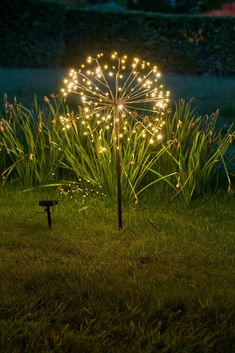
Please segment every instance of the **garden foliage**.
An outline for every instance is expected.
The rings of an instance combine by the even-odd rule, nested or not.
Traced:
[[[189,73],[200,74],[205,72],[215,74],[234,75],[235,71],[235,53],[234,49],[235,27],[235,18],[161,14],[155,13],[134,12],[130,13],[101,13],[89,11],[69,11],[66,18],[65,51],[62,62],[67,66],[76,66],[79,58],[86,56],[88,52],[94,54],[101,51],[109,52],[113,50],[114,43],[119,52],[126,52],[126,48],[134,55],[142,57],[147,57],[158,63],[161,71],[172,71],[180,73]]]
[[[0,2],[1,25],[0,28],[0,66],[9,67],[41,67],[54,66],[59,64],[59,59],[64,49],[63,25],[65,17],[64,7],[55,3],[40,3],[30,0],[6,0]]]
[[[235,75],[235,53],[234,49],[235,33],[235,18],[187,15],[151,13],[137,11],[116,13],[74,10],[67,10],[61,5],[53,3],[40,3],[30,0],[24,1],[9,0],[0,3],[0,11],[2,18],[0,33],[0,65],[8,67],[43,67],[59,65],[76,67],[81,58],[88,53],[96,53],[102,51],[110,52],[114,49],[126,53],[126,49],[134,55],[152,59],[159,63],[160,69],[182,73],[205,73],[229,75]]]
[[[81,121],[76,119],[76,114],[70,111],[63,101],[53,98],[45,98],[44,106],[40,107],[35,97],[34,107],[30,110],[16,103],[12,105],[6,102],[4,114],[0,121],[0,172],[3,183],[14,182],[26,188],[49,185],[59,185],[63,180],[74,181],[82,180],[83,183],[88,183],[95,188],[99,188],[112,198],[116,198],[115,163],[115,152],[113,146],[113,133],[101,130],[95,130],[92,138],[85,135]],[[234,132],[229,131],[225,133],[216,128],[216,113],[210,117],[198,116],[188,102],[180,101],[172,111],[167,113],[163,142],[152,145],[148,139],[143,139],[141,132],[136,126],[130,126],[129,139],[123,138],[121,148],[122,174],[121,178],[123,198],[126,202],[133,201],[138,202],[138,196],[151,187],[162,192],[162,187],[170,192],[173,197],[182,196],[187,205],[194,198],[200,196],[209,191],[215,191],[220,187],[226,185],[231,189],[231,184],[226,159],[226,155],[234,137]],[[61,114],[66,115],[70,123],[69,128],[64,127],[60,119]]]

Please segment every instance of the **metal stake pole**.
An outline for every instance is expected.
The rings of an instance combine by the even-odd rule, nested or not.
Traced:
[[[48,225],[49,229],[51,229],[51,225],[52,225],[51,219],[50,206],[47,206],[46,210],[48,218]]]
[[[121,184],[121,166],[120,153],[119,124],[119,114],[117,108],[118,107],[115,107],[114,112],[114,117],[115,137],[115,145],[116,165],[116,171],[117,189],[117,193],[118,213],[118,223],[119,231],[122,227],[122,203]]]

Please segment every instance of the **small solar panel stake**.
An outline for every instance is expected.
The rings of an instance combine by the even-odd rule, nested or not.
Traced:
[[[44,201],[39,201],[39,206],[45,207],[45,212],[47,213],[48,221],[48,226],[50,230],[52,225],[52,224],[50,208],[56,205],[58,205],[58,201],[54,200],[42,200]]]

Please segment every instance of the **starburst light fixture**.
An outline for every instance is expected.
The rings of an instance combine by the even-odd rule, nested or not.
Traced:
[[[73,69],[69,72],[69,76],[64,81],[64,87],[60,90],[65,97],[71,93],[78,94],[83,107],[82,112],[78,118],[82,120],[85,135],[93,135],[95,129],[99,128],[111,130],[113,134],[115,145],[117,184],[118,210],[118,220],[119,230],[122,226],[121,189],[120,181],[121,175],[120,146],[120,140],[125,137],[129,140],[128,133],[128,129],[132,126],[131,122],[137,122],[138,127],[141,129],[141,134],[143,138],[149,137],[149,142],[152,144],[163,139],[162,131],[164,124],[164,111],[168,105],[170,92],[169,91],[163,92],[163,85],[157,85],[161,75],[156,66],[152,66],[149,62],[143,61],[138,58],[129,59],[126,54],[121,56],[116,51],[106,60],[102,52],[95,57],[88,56],[85,64],[82,64],[78,70]],[[70,129],[69,119],[61,117],[63,128]]]

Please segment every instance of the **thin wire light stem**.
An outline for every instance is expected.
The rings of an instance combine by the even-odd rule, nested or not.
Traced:
[[[121,183],[121,168],[120,149],[120,143],[119,124],[119,115],[118,108],[114,106],[113,113],[114,123],[115,143],[115,147],[116,167],[116,171],[117,191],[117,196],[118,216],[118,223],[119,231],[122,227],[122,202]]]

